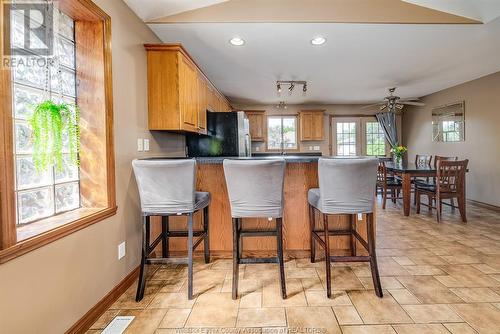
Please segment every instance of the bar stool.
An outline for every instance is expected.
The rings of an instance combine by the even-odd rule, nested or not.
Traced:
[[[281,294],[283,299],[287,298],[286,291],[283,252],[283,235],[282,228],[283,206],[283,194],[285,163],[285,159],[261,160],[233,160],[225,159],[223,163],[224,171],[230,203],[233,229],[233,265],[232,298],[237,300],[238,292],[238,284],[239,264],[270,263],[279,263]],[[250,257],[242,258],[242,243],[243,237],[255,237],[258,236],[277,236],[277,257],[260,258]],[[242,218],[273,218],[277,221],[275,229],[257,230],[259,229],[244,230],[242,226]]]
[[[210,259],[209,244],[209,213],[210,193],[195,191],[196,173],[196,161],[192,159],[152,159],[148,160],[134,160],[132,164],[139,191],[143,221],[142,252],[139,279],[136,297],[137,302],[143,298],[145,286],[145,265],[151,263],[183,263],[188,265],[188,298],[193,300],[193,253],[203,240],[205,262],[209,263]],[[168,245],[169,237],[188,237],[188,258],[169,258],[169,249]],[[169,216],[188,216],[187,231],[169,231]],[[162,231],[159,237],[150,244],[150,216],[162,216]],[[203,231],[193,231],[193,215],[200,210],[203,210]],[[150,254],[161,241],[162,243],[162,258],[149,258]],[[194,237],[199,237],[197,241],[192,242]]]
[[[315,262],[315,246],[316,242],[324,249],[325,253],[327,292],[327,297],[331,298],[331,262],[370,262],[373,283],[377,297],[383,297],[378,270],[375,248],[375,232],[373,222],[373,212],[375,201],[378,159],[372,158],[346,158],[340,159],[320,158],[318,163],[319,183],[319,188],[313,188],[308,191],[309,215],[311,234],[311,262]],[[351,256],[330,256],[329,236],[351,235]],[[333,231],[329,230],[328,215],[350,215],[350,229],[341,231],[337,230]],[[366,214],[367,234],[367,240],[363,239],[358,233],[356,229],[355,215],[360,213]],[[316,230],[314,212],[316,208],[320,212],[323,230]],[[369,256],[356,256],[356,239],[368,252]],[[324,239],[320,237],[319,233],[323,233]]]

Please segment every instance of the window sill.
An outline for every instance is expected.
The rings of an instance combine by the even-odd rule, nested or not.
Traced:
[[[0,251],[0,264],[4,263],[66,236],[103,220],[116,214],[117,207],[109,208],[83,208],[75,210],[59,215],[42,220],[33,224],[18,228],[18,243],[6,249]]]

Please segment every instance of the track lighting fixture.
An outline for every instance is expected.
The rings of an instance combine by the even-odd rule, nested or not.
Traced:
[[[302,85],[302,89],[305,94],[307,91],[307,82],[305,81],[281,81],[281,80],[276,82],[277,92],[280,93],[282,92],[282,87],[284,86],[288,86],[288,89],[289,93],[292,93],[296,85]]]

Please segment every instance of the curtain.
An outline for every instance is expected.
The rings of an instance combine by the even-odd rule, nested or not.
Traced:
[[[384,131],[386,138],[392,147],[397,146],[398,144],[398,138],[396,122],[396,117],[395,113],[391,112],[380,112],[375,115],[379,123]]]

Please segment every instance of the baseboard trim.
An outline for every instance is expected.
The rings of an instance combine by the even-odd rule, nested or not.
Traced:
[[[85,333],[92,325],[114,302],[135,282],[138,277],[139,273],[139,266],[130,273],[116,286],[93,307],[81,318],[69,329],[66,332],[66,334],[78,334]]]
[[[482,208],[489,209],[493,211],[500,212],[500,207],[490,204],[474,200],[468,199],[467,201],[469,204],[477,206]]]

